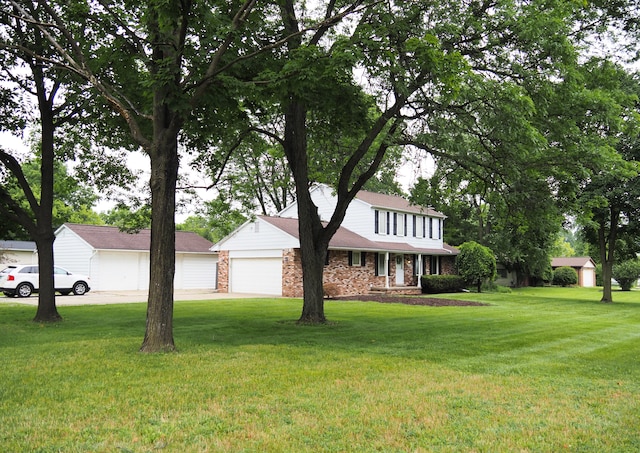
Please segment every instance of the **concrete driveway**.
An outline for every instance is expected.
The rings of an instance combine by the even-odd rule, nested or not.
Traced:
[[[92,291],[81,296],[70,295],[66,296],[56,295],[56,306],[84,305],[94,305],[147,302],[148,295],[147,291]],[[276,296],[233,293],[220,293],[210,290],[176,290],[174,293],[174,301],[203,300],[244,298],[272,298]],[[33,294],[30,298],[19,298],[15,297],[9,298],[0,295],[0,303],[10,302],[36,306],[38,302],[37,294]]]

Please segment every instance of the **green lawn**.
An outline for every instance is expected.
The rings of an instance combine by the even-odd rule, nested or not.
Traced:
[[[332,325],[317,327],[295,325],[302,306],[299,300],[232,300],[176,303],[174,333],[179,353],[148,355],[138,353],[145,327],[145,304],[59,307],[65,322],[55,325],[33,324],[35,308],[0,302],[0,452],[214,452],[223,451],[320,452],[371,451],[502,452],[640,452],[640,291],[614,293],[615,304],[601,305],[599,289],[528,288],[507,294],[467,294],[455,296],[490,303],[483,307],[432,307],[353,302],[328,302],[325,309]]]

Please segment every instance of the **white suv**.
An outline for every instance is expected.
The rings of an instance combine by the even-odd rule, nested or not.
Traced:
[[[0,290],[8,297],[12,297],[16,295],[19,297],[28,297],[34,292],[38,292],[39,286],[39,273],[37,265],[10,265],[0,272]],[[73,274],[62,268],[56,266],[54,269],[54,290],[66,296],[72,292],[76,295],[82,295],[90,290],[89,283],[89,277],[77,274]]]

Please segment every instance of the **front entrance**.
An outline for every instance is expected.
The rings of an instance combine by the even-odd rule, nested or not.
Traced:
[[[404,281],[404,259],[403,255],[396,255],[395,259],[396,261],[396,275],[395,282],[396,286],[403,286],[405,282]]]

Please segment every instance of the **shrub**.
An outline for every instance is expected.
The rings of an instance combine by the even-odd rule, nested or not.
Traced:
[[[465,281],[460,275],[423,275],[421,278],[421,283],[422,293],[426,294],[430,294],[452,292],[458,292],[465,288]]]
[[[640,277],[640,262],[637,260],[629,260],[613,266],[612,273],[613,278],[618,282],[623,291],[629,291],[633,287]]]
[[[558,267],[554,272],[553,279],[554,285],[560,285],[564,287],[571,285],[574,285],[578,283],[578,276],[577,272],[574,268],[567,266]]]
[[[493,281],[496,276],[496,262],[494,253],[487,247],[473,241],[463,243],[459,248],[460,253],[456,258],[456,268],[460,276],[462,276],[467,283],[476,285],[478,292],[481,292],[481,286],[484,281],[488,280]]]

